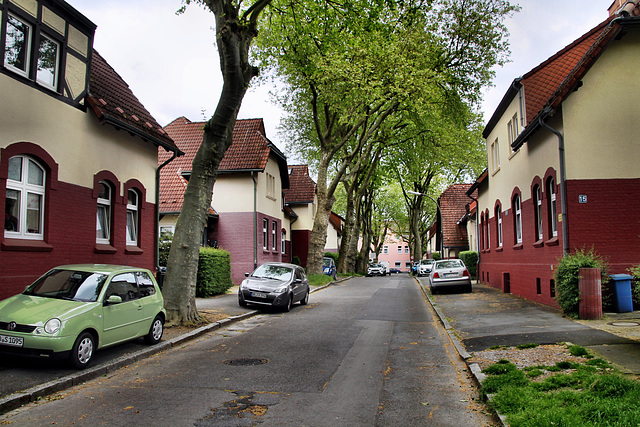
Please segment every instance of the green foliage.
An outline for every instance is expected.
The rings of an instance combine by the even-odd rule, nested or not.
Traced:
[[[301,265],[301,261],[299,257],[297,256],[293,256],[292,260],[292,264],[298,265],[299,266]]]
[[[581,346],[575,345],[570,345],[569,344],[568,349],[571,355],[579,357],[585,357],[589,356],[589,353],[587,349]]]
[[[231,279],[231,264],[229,252],[221,249],[207,248],[200,248],[199,257],[196,286],[196,296],[202,298],[225,293],[233,286]]]
[[[477,269],[477,264],[479,256],[478,252],[474,251],[463,251],[459,253],[459,257],[464,263],[468,269],[472,279],[476,279]]]
[[[325,252],[324,255],[324,257],[328,257],[334,259],[337,265],[339,254],[340,253],[329,252]]]
[[[432,259],[436,260],[436,261],[441,259],[440,252],[432,252],[431,257]]]
[[[533,343],[529,343],[527,344],[521,344],[516,346],[516,348],[521,350],[535,348],[539,346],[539,344]]]
[[[556,301],[566,314],[572,316],[577,316],[579,308],[579,268],[600,268],[602,273],[602,277],[606,279],[606,273],[607,267],[606,263],[593,249],[586,251],[583,249],[567,255],[561,259],[555,271],[556,295]]]
[[[169,232],[164,232],[160,234],[159,245],[159,266],[166,266],[168,261],[169,253],[173,239],[173,233]]]
[[[627,271],[633,276],[632,285],[632,296],[634,304],[640,305],[640,264],[635,266],[634,266]]]
[[[329,276],[324,274],[312,274],[307,276],[309,281],[309,285],[313,287],[316,287],[323,286],[333,281],[332,277]]]

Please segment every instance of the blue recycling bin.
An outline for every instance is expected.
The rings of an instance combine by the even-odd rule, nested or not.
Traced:
[[[612,282],[615,304],[618,313],[629,312],[633,312],[633,305],[631,289],[631,282],[632,276],[627,274],[614,274],[609,276]]]

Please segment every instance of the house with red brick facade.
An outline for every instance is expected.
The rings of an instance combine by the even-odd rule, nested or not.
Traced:
[[[157,238],[155,224],[157,149],[174,156],[181,153],[173,141],[134,95],[126,83],[93,48],[95,24],[62,0],[0,1],[0,37],[3,55],[0,77],[0,207],[4,213],[0,238],[0,300],[20,292],[31,282],[51,268],[61,264],[82,263],[126,264],[154,269]]]
[[[484,130],[489,167],[467,192],[478,191],[480,265],[477,277],[492,286],[544,304],[555,305],[554,271],[561,257],[578,249],[593,249],[608,260],[610,273],[625,273],[628,268],[640,262],[640,222],[637,218],[640,210],[640,121],[638,117],[640,82],[637,71],[640,67],[640,9],[634,3],[616,1],[610,8],[610,17],[512,83]]]
[[[285,155],[266,137],[263,119],[236,120],[233,132],[233,141],[220,164],[213,194],[207,226],[203,234],[203,246],[219,247],[230,252],[232,264],[232,281],[240,284],[246,272],[251,272],[257,265],[272,261],[289,261],[291,257],[291,222],[295,215],[291,209],[285,209],[283,190],[289,187],[289,175]],[[160,231],[173,231],[182,207],[184,193],[191,171],[192,162],[202,141],[204,122],[193,122],[184,117],[179,117],[163,128],[185,155],[176,159],[160,171]],[[167,153],[159,153],[158,164],[163,164],[168,157]]]

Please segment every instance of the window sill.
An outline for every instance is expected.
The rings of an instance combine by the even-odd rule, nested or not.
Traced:
[[[559,245],[559,241],[557,236],[554,237],[544,242],[547,246],[555,246]]]
[[[532,245],[536,248],[539,248],[544,246],[545,243],[544,243],[542,239],[537,241]]]
[[[136,246],[127,246],[125,249],[125,254],[138,255],[140,255],[144,253],[144,251],[140,248]]]
[[[490,249],[486,249],[481,252],[483,253],[489,253],[492,251]]]
[[[1,246],[2,250],[7,251],[13,251],[36,252],[50,252],[53,250],[53,246],[43,241],[39,240],[17,239],[5,238]]]
[[[521,250],[523,249],[523,245],[520,241],[520,243],[515,244],[513,247],[514,250]]]
[[[108,244],[96,244],[95,248],[94,249],[94,253],[101,254],[113,254],[117,252],[116,248]]]
[[[496,247],[496,252],[501,252],[503,251],[503,247],[502,246],[497,248]]]

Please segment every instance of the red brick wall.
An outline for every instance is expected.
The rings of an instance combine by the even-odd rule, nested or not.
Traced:
[[[45,220],[45,239],[46,247],[28,249],[24,246],[15,246],[16,239],[4,239],[4,233],[0,234],[0,299],[4,299],[21,291],[38,277],[53,267],[64,264],[89,263],[125,264],[147,268],[154,272],[154,227],[155,221],[154,204],[142,202],[140,212],[140,235],[139,242],[141,251],[126,251],[126,199],[115,197],[113,201],[112,244],[115,253],[101,253],[96,250],[96,200],[93,196],[93,189],[57,181],[54,189],[49,189],[46,195]],[[0,178],[0,197],[4,203],[6,188],[6,181]]]
[[[592,247],[609,262],[609,273],[624,273],[628,267],[640,263],[640,222],[637,218],[640,207],[640,179],[623,180],[573,180],[567,182],[568,226],[570,250]],[[542,192],[543,207],[542,212],[544,236],[542,242],[536,242],[534,204],[532,199],[522,200],[522,217],[523,239],[522,245],[515,245],[513,213],[510,201],[502,200],[503,245],[501,249],[496,247],[496,236],[497,224],[493,207],[489,209],[491,241],[491,248],[480,252],[479,280],[492,286],[504,290],[504,273],[509,275],[511,293],[548,305],[556,305],[551,293],[551,282],[554,278],[554,269],[563,254],[562,233],[563,222],[558,222],[558,239],[552,239],[548,232],[549,215],[546,208],[547,192]],[[561,200],[558,186],[557,193],[557,211],[561,213]],[[587,195],[587,203],[579,203],[579,195]],[[540,293],[538,289],[538,279],[540,284]]]
[[[311,230],[293,230],[292,233],[291,245],[293,246],[292,251],[292,256],[298,256],[301,262],[301,266],[306,267],[308,258],[308,251],[311,234]]]

